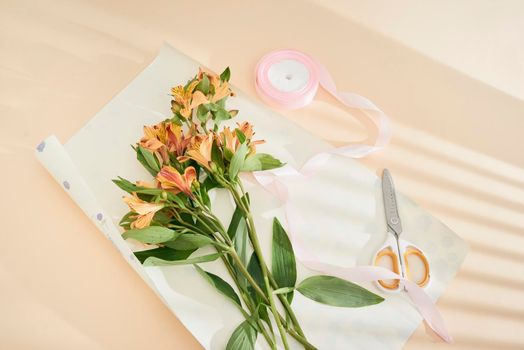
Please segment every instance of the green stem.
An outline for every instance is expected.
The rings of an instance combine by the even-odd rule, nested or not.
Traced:
[[[252,236],[258,237],[255,230],[255,227],[251,213],[249,211],[249,204],[247,201],[247,196],[241,181],[237,181],[242,193],[242,196],[239,195],[234,187],[230,186],[230,190],[234,197],[237,205],[241,204],[244,212],[248,220],[248,229],[253,230],[253,234],[250,234],[250,238]],[[286,312],[290,317],[292,323],[294,327],[300,336],[305,337],[304,333],[293,310],[290,305],[285,295],[279,293],[278,297],[284,308]],[[273,289],[278,289],[279,287],[273,277],[269,272],[268,276]],[[261,265],[265,265],[265,261],[260,261]],[[265,268],[268,270],[266,264]]]
[[[217,238],[215,234],[216,230],[212,229],[201,216],[197,213],[186,209],[181,209],[185,212],[190,214],[198,219],[208,231],[208,234],[203,233],[205,232],[199,231],[200,234],[209,235],[213,237],[217,242],[217,244],[223,247],[229,247],[230,244],[228,245],[224,244],[226,243],[230,243],[225,240],[223,239],[221,234],[221,236],[222,240]],[[195,228],[193,223],[188,223],[182,219],[178,212],[174,211],[173,212],[177,220],[186,228],[194,232]]]
[[[305,337],[304,333],[292,308],[287,299],[286,295],[280,294],[277,295],[284,308],[289,316],[294,327],[300,336]],[[272,275],[269,275],[270,282],[272,286],[275,290],[279,288],[274,279]]]
[[[257,310],[253,305],[252,302],[246,294],[245,291],[241,288],[235,273],[232,267],[226,257],[222,256],[222,260],[228,271],[231,277],[237,286],[240,292],[240,294],[244,303],[252,314]],[[276,350],[276,346],[273,340],[267,332],[261,320],[257,316],[257,320],[256,322],[262,333],[264,337],[272,349]],[[242,313],[247,320],[250,317],[241,306],[240,308]]]
[[[219,232],[226,242],[230,245],[232,245],[232,241],[227,233],[227,231],[222,224],[220,220],[202,201],[200,198],[196,197],[195,199],[198,204],[199,204],[200,208],[205,215],[204,215],[210,224],[215,228],[217,232]]]
[[[317,348],[310,343],[308,342],[306,338],[300,335],[295,331],[292,329],[288,329],[287,332],[295,339],[304,346],[305,349],[310,350],[318,350]]]
[[[236,252],[232,247],[229,253],[229,255],[232,257],[240,271],[249,282],[252,286],[257,294],[261,297],[263,301],[267,304],[270,302],[268,298],[262,290],[258,284],[247,270],[245,266]]]
[[[280,316],[276,308],[271,287],[268,280],[267,271],[262,270],[262,272],[264,276],[264,280],[270,303],[270,308],[273,314],[276,323],[285,349],[288,350],[289,346],[287,340],[287,336],[280,319]],[[262,266],[262,261],[261,264]]]

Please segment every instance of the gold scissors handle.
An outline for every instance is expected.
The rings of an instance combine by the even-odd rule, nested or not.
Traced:
[[[403,258],[405,263],[405,268],[407,276],[406,276],[408,280],[415,282],[419,287],[426,287],[430,280],[430,269],[428,261],[426,257],[422,251],[418,248],[410,244],[405,250],[403,254]],[[416,276],[412,276],[412,270],[409,265],[410,257],[416,257],[423,265],[423,273],[422,278],[417,280]]]
[[[376,266],[385,267],[411,281],[423,288],[427,286],[431,280],[431,276],[429,263],[423,251],[415,245],[403,240],[399,240],[398,249],[396,239],[390,235],[384,246],[378,250],[374,257],[373,264]],[[378,287],[387,292],[395,292],[403,290],[403,283],[398,279],[392,280],[377,280]],[[414,273],[414,269],[420,271],[419,273]]]

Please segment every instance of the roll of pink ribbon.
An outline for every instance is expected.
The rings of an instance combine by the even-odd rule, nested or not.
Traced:
[[[295,227],[303,220],[295,207],[290,203],[286,184],[291,180],[306,180],[320,169],[332,154],[355,158],[359,158],[380,150],[388,143],[391,137],[391,129],[389,119],[377,106],[364,97],[353,93],[338,91],[332,78],[326,68],[307,54],[293,50],[272,51],[263,57],[256,66],[255,77],[256,90],[262,99],[271,106],[283,109],[298,109],[306,106],[313,101],[320,86],[350,109],[358,109],[371,119],[378,131],[378,135],[374,142],[369,144],[352,144],[314,155],[299,170],[287,165],[277,169],[252,173],[258,183],[277,197],[283,202],[288,226],[288,232],[295,251],[296,258],[307,268],[347,279],[356,282],[374,281],[384,279],[405,279],[407,293],[432,333],[437,335],[442,340],[448,342],[452,340],[436,307],[429,296],[420,287],[392,271],[377,266],[360,266],[349,268],[332,265],[322,262],[314,252],[308,250],[301,242],[301,238]]]
[[[292,109],[302,108],[312,102],[318,90],[319,85],[318,70],[315,62],[307,55],[298,51],[287,50],[272,52],[262,58],[259,62],[256,69],[256,85],[257,91],[262,98],[269,104],[279,108]]]
[[[362,112],[369,117],[377,129],[377,137],[373,143],[353,145],[337,149],[335,153],[356,158],[363,157],[369,154],[380,150],[385,147],[391,138],[391,128],[389,120],[385,113],[372,102],[364,97],[354,93],[338,91],[332,77],[324,66],[307,54],[294,50],[277,50],[263,56],[256,66],[255,75],[255,86],[259,95],[265,102],[274,107],[284,109],[296,109],[304,107],[311,103],[314,99],[320,86],[333,96],[350,110],[354,109]]]

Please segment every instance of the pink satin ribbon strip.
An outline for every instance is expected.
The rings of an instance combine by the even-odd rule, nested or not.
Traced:
[[[367,99],[357,94],[338,91],[331,76],[325,67],[309,56],[301,52],[292,50],[271,51],[257,63],[255,84],[257,92],[264,101],[274,107],[282,109],[296,109],[304,107],[312,102],[320,86],[344,105],[350,108],[359,110],[367,115],[378,130],[378,136],[373,144],[350,145],[319,153],[312,157],[298,170],[289,165],[274,170],[257,172],[253,173],[253,177],[258,183],[284,203],[289,235],[292,242],[297,260],[309,269],[335,276],[354,282],[365,282],[389,279],[401,279],[404,283],[406,292],[429,328],[441,341],[452,342],[452,338],[446,328],[443,320],[434,303],[424,290],[414,283],[387,269],[375,266],[360,266],[348,268],[324,263],[302,243],[296,227],[302,220],[299,213],[290,202],[287,188],[285,182],[292,180],[304,180],[315,174],[327,161],[332,154],[340,155],[352,158],[360,158],[382,149],[389,141],[391,137],[391,127],[388,117],[377,106]],[[306,81],[302,75],[301,84],[297,90],[284,89],[273,84],[270,75],[271,68],[276,64],[292,61],[294,65],[301,64],[307,69]],[[292,79],[296,77],[286,75],[285,79]]]

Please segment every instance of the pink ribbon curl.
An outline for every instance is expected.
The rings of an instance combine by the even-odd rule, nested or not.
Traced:
[[[382,267],[372,266],[343,267],[325,263],[320,259],[303,244],[297,230],[298,223],[302,222],[301,216],[290,202],[286,182],[296,180],[306,180],[316,173],[327,161],[334,154],[352,158],[360,158],[380,150],[385,147],[391,138],[391,125],[388,117],[374,104],[364,97],[357,94],[338,91],[332,77],[324,66],[305,53],[293,50],[280,50],[271,52],[263,57],[257,64],[255,72],[255,84],[257,93],[265,102],[274,107],[282,109],[296,109],[304,107],[311,103],[314,99],[320,86],[344,105],[350,108],[359,110],[369,117],[378,131],[378,135],[373,144],[353,144],[319,153],[308,159],[302,167],[298,170],[289,165],[280,168],[267,171],[253,172],[253,178],[263,187],[278,198],[284,205],[290,239],[293,245],[297,260],[309,269],[341,278],[354,282],[367,282],[388,279],[399,279],[404,281],[405,290],[425,322],[427,332],[437,336],[440,340],[450,343],[452,339],[436,306],[431,299],[422,288],[402,276]],[[283,61],[297,61],[305,67],[309,76],[306,82],[297,90],[284,90],[273,85],[268,74],[272,66]]]

